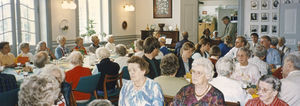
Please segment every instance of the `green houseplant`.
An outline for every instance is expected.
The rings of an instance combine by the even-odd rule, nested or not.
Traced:
[[[94,27],[95,29],[94,24],[97,24],[93,21],[95,20],[88,20],[88,26],[86,27],[87,33],[83,34],[80,35],[83,37],[88,36],[88,37],[94,34],[96,34],[96,30],[95,32]]]

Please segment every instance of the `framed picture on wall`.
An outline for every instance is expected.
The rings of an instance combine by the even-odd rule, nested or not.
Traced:
[[[275,12],[273,12],[272,15],[272,20],[273,22],[277,22],[278,20],[278,14]]]
[[[258,33],[259,29],[259,26],[257,25],[250,25],[250,32],[253,33]]]
[[[153,17],[156,18],[172,18],[172,0],[153,0]]]
[[[269,13],[261,13],[261,20],[262,22],[266,22],[269,21]]]
[[[250,13],[250,21],[258,21],[258,13]]]
[[[263,34],[267,34],[268,32],[268,25],[261,25],[261,33]]]
[[[289,4],[293,3],[293,0],[283,0],[284,5],[285,4]]]
[[[272,0],[272,7],[273,9],[277,9],[279,6],[279,2],[280,4],[279,0]]]
[[[273,34],[277,34],[278,32],[278,30],[277,25],[272,25],[271,29],[272,33]]]
[[[252,0],[251,3],[251,9],[253,10],[257,10],[259,5],[258,6],[258,1],[256,0]]]
[[[262,10],[266,10],[269,9],[269,1],[267,0],[261,0],[261,8]]]

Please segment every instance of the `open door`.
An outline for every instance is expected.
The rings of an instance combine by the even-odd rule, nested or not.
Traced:
[[[293,50],[291,51],[296,50],[298,41],[300,44],[300,3],[294,3],[292,4],[281,4],[280,7],[280,35],[278,36],[284,36],[286,39],[286,45],[292,49]]]
[[[198,41],[198,9],[198,0],[180,0],[181,4],[180,10],[181,14],[180,19],[180,31],[187,31],[189,34],[189,40],[195,43],[199,42]]]

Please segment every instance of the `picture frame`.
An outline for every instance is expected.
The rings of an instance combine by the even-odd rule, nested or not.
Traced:
[[[267,0],[261,0],[261,9],[264,10],[268,10],[269,8],[269,1]]]
[[[258,13],[250,13],[250,21],[253,22],[258,21]]]
[[[277,22],[278,20],[278,13],[274,12],[272,14],[272,20],[273,22]]]
[[[153,0],[153,18],[172,18],[172,0]]]
[[[259,5],[257,0],[252,0],[250,4],[251,4],[251,9],[253,10],[257,10]]]
[[[261,33],[263,34],[267,34],[268,32],[268,25],[261,25]]]
[[[250,32],[253,33],[258,33],[259,31],[259,25],[250,25]]]
[[[269,20],[269,13],[268,13],[264,12],[266,13],[261,13],[261,21],[264,22],[268,22]]]
[[[273,9],[277,9],[279,7],[280,1],[278,0],[272,0],[272,7]]]
[[[278,29],[277,25],[272,25],[271,30],[272,34],[278,34]]]
[[[283,0],[283,4],[292,4],[293,2],[293,0]]]

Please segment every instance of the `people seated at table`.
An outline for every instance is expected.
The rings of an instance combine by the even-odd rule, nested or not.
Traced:
[[[107,48],[101,47],[96,50],[96,55],[99,61],[100,62],[96,64],[94,69],[93,70],[93,74],[101,73],[100,78],[96,89],[97,89],[99,94],[103,93],[103,84],[105,76],[106,75],[117,75],[119,73],[120,67],[118,64],[110,60],[112,59],[108,58],[110,57],[110,52]],[[106,86],[107,90],[113,90],[115,87],[116,83],[114,82],[110,82],[109,84],[108,82]]]
[[[189,84],[189,83],[185,78],[181,77],[180,78],[176,77],[175,76],[178,70],[179,66],[179,62],[177,56],[173,54],[168,54],[164,56],[161,61],[160,66],[162,74],[161,76],[155,78],[154,81],[158,82],[160,86],[162,89],[163,95],[165,95],[169,96],[174,97],[179,90],[184,86]]]
[[[134,50],[135,50],[134,56],[137,56],[142,57],[144,55],[143,44],[143,40],[138,40],[134,41],[134,48],[135,46]]]
[[[72,89],[74,89],[76,88],[78,83],[80,79],[80,77],[90,76],[91,74],[91,72],[89,68],[86,68],[82,66],[83,64],[83,55],[78,51],[73,51],[67,58],[67,59],[74,67],[70,70],[66,72],[66,79],[65,77],[66,82],[71,83],[72,83]],[[77,100],[88,100],[90,98],[90,94],[88,93],[84,93],[76,91],[73,91],[74,97]]]
[[[216,62],[217,62],[221,54],[220,48],[217,46],[215,45],[211,47],[209,51],[209,53],[210,57],[208,59],[213,63],[214,67],[215,67]],[[216,68],[215,68],[214,69],[214,74],[213,78],[217,77],[218,73],[216,72]]]
[[[292,106],[295,106],[300,104],[300,96],[298,92],[300,91],[300,87],[299,83],[300,79],[300,52],[298,51],[299,52],[294,52],[287,55],[284,60],[283,70],[282,73],[283,79],[281,79],[282,85],[281,87],[280,98],[281,99],[287,103]]]
[[[49,63],[49,60],[48,55],[46,51],[42,51],[38,52],[38,53],[34,55],[34,59],[33,63],[36,68],[33,69],[33,73],[36,74],[40,74],[41,73],[43,69],[41,68],[44,68],[47,63]]]
[[[116,47],[116,54],[119,56],[113,61],[119,64],[120,68],[119,73],[121,73],[124,66],[127,66],[127,62],[129,59],[130,58],[126,56],[127,54],[127,50],[126,46],[122,44],[118,44]]]
[[[12,90],[18,88],[15,76],[14,75],[1,73],[1,71],[2,71],[4,70],[0,70],[0,86],[1,84],[0,89],[0,93],[1,93]]]
[[[108,41],[106,45],[105,44],[105,48],[106,48],[112,53],[116,52],[115,51],[114,37],[113,35],[108,35],[107,37],[107,41]]]
[[[213,86],[208,83],[212,78],[214,73],[213,70],[213,65],[209,59],[204,58],[200,58],[193,61],[191,72],[192,70],[192,84],[187,85],[180,89],[180,90],[174,98],[173,102],[174,106],[180,106],[184,105],[189,106],[193,106],[198,105],[196,106],[201,106],[208,105],[206,106],[221,105],[225,105],[224,96],[222,92]]]
[[[143,58],[144,59],[149,63],[149,73],[146,74],[147,77],[151,79],[155,79],[153,78],[157,77],[161,75],[161,72],[159,66],[159,61],[156,59],[155,58],[158,54],[161,51],[159,50],[160,46],[159,43],[157,39],[153,37],[149,37],[147,38],[146,38],[143,44],[144,51],[145,55],[144,53]]]
[[[240,102],[241,106],[244,106],[248,99],[251,98],[251,95],[248,95],[246,91],[242,88],[242,83],[239,82],[239,81],[231,79],[230,77],[234,71],[235,67],[235,63],[233,59],[228,57],[223,57],[219,59],[216,64],[216,68],[218,75],[217,77],[212,79],[212,81],[208,82],[218,89],[224,94],[225,101],[232,102],[236,102],[234,103]]]
[[[280,80],[271,75],[264,75],[259,79],[258,86],[258,93],[259,97],[257,98],[252,99],[247,102],[245,106],[290,106],[287,103],[282,100],[278,98],[278,93],[280,92],[281,84]]]
[[[279,51],[273,48],[270,48],[271,42],[271,38],[268,36],[263,36],[262,35],[260,44],[264,46],[267,51],[266,60],[266,61],[270,66],[272,68],[276,68],[276,65],[281,65],[281,62],[280,53],[278,52]]]
[[[158,83],[149,78],[148,79],[145,75],[150,71],[148,67],[149,67],[150,64],[140,57],[136,56],[132,56],[128,61],[128,70],[130,75],[131,81],[130,79],[128,83],[124,84],[120,92],[118,105],[123,106],[131,106],[129,105],[142,106],[146,105],[155,106],[163,106],[164,104],[164,100],[162,92],[160,87]]]
[[[182,46],[185,42],[191,42],[188,40],[189,34],[188,36],[188,32],[183,32],[181,35],[183,39],[180,41],[176,43],[175,48],[174,55],[175,53],[178,57],[180,55],[180,51]]]
[[[234,80],[242,81],[243,84],[248,85],[256,85],[258,81],[261,76],[261,75],[257,66],[253,64],[248,62],[248,58],[249,59],[251,55],[251,51],[249,49],[242,47],[244,48],[239,48],[238,52],[237,53],[237,57],[238,63],[235,64],[235,70],[231,76],[231,78],[236,79]]]
[[[87,52],[83,44],[83,39],[79,37],[78,38],[77,37],[75,41],[76,45],[73,49],[73,51],[78,51],[83,55],[87,55]]]
[[[283,61],[283,57],[287,54],[290,53],[291,49],[285,45],[286,41],[284,36],[280,36],[282,37],[278,37],[278,43],[277,48],[280,52],[281,51],[282,54],[281,57]]]
[[[66,56],[69,52],[69,51],[65,46],[66,42],[66,38],[63,36],[58,36],[57,39],[57,43],[60,44],[56,47],[55,51],[55,55],[56,59],[60,59],[62,57]]]
[[[54,103],[58,98],[60,91],[61,91],[59,82],[58,82],[54,76],[50,75],[34,75],[28,78],[25,78],[23,82],[20,87],[20,90],[18,94],[18,105],[21,106],[42,106],[40,105],[50,106],[55,105]]]
[[[205,58],[209,58],[209,54],[208,52],[210,49],[211,44],[210,40],[206,38],[202,38],[198,43],[198,45],[197,43],[195,49],[196,47],[196,49],[193,55],[192,56],[193,59]]]
[[[100,38],[99,40],[98,35],[93,35],[92,37],[91,35],[91,40],[93,43],[89,46],[88,50],[90,51],[88,52],[95,53],[96,49],[100,47],[99,42],[100,42]]]
[[[165,38],[161,37],[160,39],[159,37],[159,41],[161,48],[160,46],[160,50],[163,54],[164,55],[169,54],[167,53],[171,53],[170,52],[166,46],[165,44],[166,42]]]
[[[256,46],[260,45],[258,41],[259,35],[256,33],[251,33],[251,36],[250,34],[252,41],[252,43],[250,45],[250,49],[251,51],[255,51]]]
[[[9,44],[9,42],[3,41],[4,42],[0,42],[0,62],[2,65],[3,66],[7,68],[11,68],[16,66],[15,59],[15,58],[14,54],[10,53],[10,49],[11,51]]]
[[[221,56],[219,57],[222,57],[228,53],[232,48],[233,46],[232,42],[232,38],[230,36],[226,36],[224,39],[224,42],[221,43],[217,46],[220,48],[221,52]]]
[[[57,59],[56,58],[52,52],[47,46],[45,41],[41,41],[37,44],[35,53],[37,53],[41,51],[46,51],[48,55],[49,55],[51,60],[53,59]]]
[[[178,77],[184,77],[188,72],[189,74],[192,67],[192,64],[194,59],[191,58],[192,55],[195,50],[194,44],[191,42],[186,42],[186,44],[185,42],[181,48],[180,53],[180,55],[178,57],[179,64],[179,68],[175,76]]]
[[[27,62],[33,62],[33,55],[34,54],[30,53],[29,43],[26,43],[24,42],[20,44],[19,47],[19,48],[21,52],[17,57],[16,62],[17,63],[25,64]]]
[[[267,50],[261,45],[259,45],[255,47],[254,51],[252,51],[254,55],[253,57],[248,60],[249,62],[250,63],[251,63],[257,66],[260,72],[261,76],[264,75],[272,73],[270,71],[270,69],[268,63],[267,64],[264,60],[267,54]]]
[[[236,58],[237,54],[237,51],[241,48],[246,46],[248,42],[247,41],[245,37],[241,36],[237,36],[236,39],[235,43],[235,47],[234,47],[224,56],[228,56],[232,58]]]

